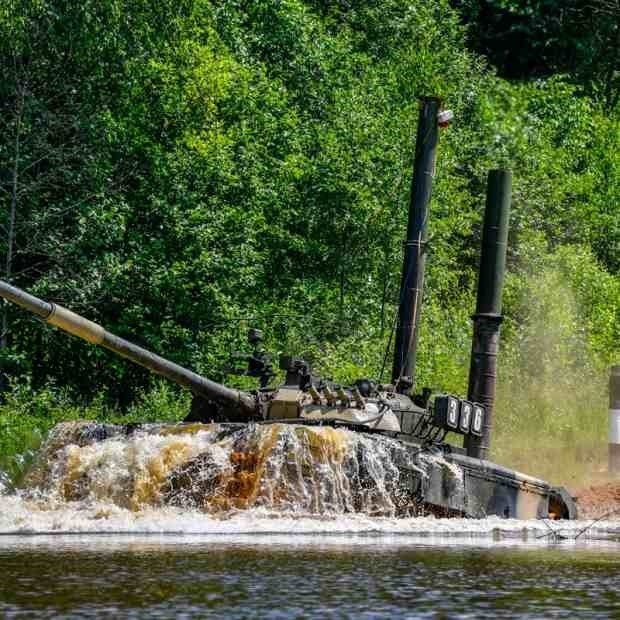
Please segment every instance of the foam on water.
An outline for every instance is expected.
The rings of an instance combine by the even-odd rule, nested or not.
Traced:
[[[493,517],[482,519],[444,519],[429,517],[394,518],[376,517],[360,514],[302,514],[275,512],[260,508],[231,512],[218,517],[195,510],[187,510],[176,507],[148,508],[136,511],[96,502],[87,504],[75,502],[53,509],[43,509],[38,505],[19,496],[5,496],[1,498],[0,534],[149,534],[216,535],[288,535],[302,536],[323,535],[336,536],[335,541],[343,536],[376,535],[431,541],[440,538],[453,539],[460,542],[489,540],[548,541],[549,527],[570,539],[575,537],[589,522],[580,521],[546,524],[541,521],[523,521]],[[620,521],[600,521],[580,539],[620,538]]]
[[[160,426],[146,427],[128,436],[123,428],[71,423],[60,425],[53,431],[17,491],[0,490],[0,534],[174,534],[207,536],[276,535],[387,536],[421,539],[496,540],[543,540],[550,527],[569,537],[577,535],[587,524],[582,522],[545,523],[541,521],[520,521],[493,517],[485,519],[444,519],[415,515],[415,503],[410,496],[402,497],[398,482],[402,464],[423,474],[429,460],[441,458],[425,455],[418,459],[394,440],[330,428],[279,425],[246,427],[231,433],[216,425],[197,425],[189,427]],[[587,532],[587,537],[620,536],[620,521],[601,521]],[[457,483],[463,479],[458,467],[452,472]]]

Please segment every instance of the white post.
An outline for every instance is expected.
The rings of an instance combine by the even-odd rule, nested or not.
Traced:
[[[620,365],[611,366],[610,383],[609,434],[609,462],[608,469],[610,474],[620,475]]]

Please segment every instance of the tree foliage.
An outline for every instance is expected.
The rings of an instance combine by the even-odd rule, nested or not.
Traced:
[[[598,270],[591,278],[618,278],[620,231],[618,211],[618,115],[603,108],[608,92],[597,95],[604,71],[592,65],[593,75],[513,84],[493,76],[479,56],[468,50],[460,14],[446,2],[267,0],[260,2],[205,0],[161,1],[98,0],[79,4],[46,0],[11,0],[0,8],[0,107],[5,130],[0,135],[0,196],[5,278],[97,320],[115,332],[218,379],[249,324],[265,328],[271,349],[310,354],[318,366],[339,378],[378,373],[394,316],[419,95],[439,94],[456,113],[455,124],[442,134],[432,209],[432,237],[420,362],[420,381],[447,388],[464,388],[485,176],[490,167],[510,166],[515,174],[510,270],[524,281],[537,258],[572,243],[586,247]],[[28,377],[35,388],[56,382],[86,396],[105,390],[112,401],[128,404],[149,381],[146,372],[45,328],[7,307],[2,354],[5,372],[12,378]],[[592,323],[592,354],[608,360],[619,349],[607,322],[619,319],[618,301],[609,299],[606,322]],[[516,287],[506,309],[519,314],[526,288]]]
[[[548,77],[557,73],[565,73],[585,91],[601,98],[611,108],[618,106],[620,94],[620,0],[454,0],[453,4],[461,9],[463,17],[470,25],[471,40],[476,48],[487,56],[503,76],[514,78]]]

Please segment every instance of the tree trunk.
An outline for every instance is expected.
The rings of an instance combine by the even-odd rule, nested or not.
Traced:
[[[15,123],[14,152],[11,182],[10,205],[6,242],[7,246],[5,260],[4,278],[8,283],[12,276],[13,266],[17,208],[18,204],[19,171],[21,140],[21,133],[25,94],[24,89],[20,87],[17,94]],[[8,312],[8,304],[2,303],[1,320],[0,351],[5,351],[8,346],[8,333],[9,329]],[[7,376],[3,370],[0,374],[0,390],[4,391],[7,386]]]

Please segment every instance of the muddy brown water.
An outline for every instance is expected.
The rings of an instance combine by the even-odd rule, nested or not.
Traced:
[[[620,618],[620,546],[613,542],[545,545],[451,542],[424,544],[397,537],[367,536],[227,536],[223,537],[179,536],[6,536],[0,537],[0,616],[15,618],[377,618]]]

